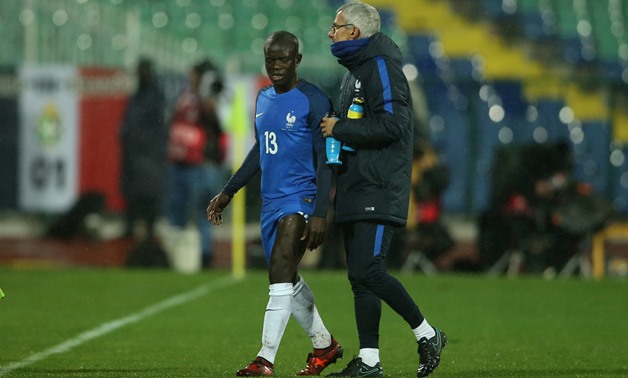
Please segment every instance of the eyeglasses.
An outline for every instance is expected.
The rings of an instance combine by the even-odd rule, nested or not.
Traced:
[[[332,24],[330,27],[330,31],[333,35],[334,34],[336,33],[338,29],[345,27],[353,26],[355,25],[348,23],[350,24],[346,24],[338,25]]]

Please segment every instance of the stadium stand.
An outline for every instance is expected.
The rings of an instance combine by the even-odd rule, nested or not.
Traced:
[[[476,215],[485,210],[491,195],[489,173],[495,159],[495,150],[501,146],[548,143],[563,140],[568,142],[574,154],[574,177],[592,186],[597,193],[612,201],[619,215],[628,215],[628,25],[628,2],[620,0],[370,0],[381,12],[383,30],[390,34],[404,51],[408,64],[416,66],[419,73],[417,80],[427,97],[430,137],[441,161],[451,169],[451,181],[443,199],[444,211],[454,214]],[[151,55],[163,71],[181,73],[201,57],[211,56],[230,73],[261,73],[261,45],[272,30],[283,29],[297,32],[303,40],[305,58],[301,71],[304,76],[316,77],[329,88],[334,88],[342,71],[329,53],[329,41],[326,35],[334,10],[343,0],[174,0],[170,1],[90,0],[58,0],[54,1],[0,1],[1,73],[14,72],[23,64],[66,63],[87,66],[130,68],[140,55]],[[15,161],[15,153],[3,149],[3,162]],[[17,202],[5,197],[1,205],[14,208]],[[1,174],[16,174],[5,164],[0,166]],[[9,103],[14,93],[3,93],[1,100]],[[14,195],[15,189],[4,185],[1,192]]]

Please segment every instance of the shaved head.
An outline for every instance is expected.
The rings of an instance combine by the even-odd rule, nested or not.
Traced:
[[[293,34],[289,32],[285,31],[278,31],[271,34],[266,40],[264,48],[264,51],[267,51],[271,45],[275,45],[280,46],[288,49],[295,54],[299,52],[299,41],[297,37]]]

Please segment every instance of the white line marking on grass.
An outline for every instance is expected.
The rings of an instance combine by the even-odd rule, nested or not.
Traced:
[[[91,340],[105,335],[125,326],[136,323],[170,308],[178,306],[196,299],[208,294],[213,290],[228,286],[238,281],[230,276],[199,287],[190,291],[179,294],[157,303],[131,315],[108,322],[80,334],[75,337],[43,351],[34,354],[20,361],[15,362],[0,368],[0,377],[13,371],[30,365],[37,362],[44,360],[52,355],[64,353]]]

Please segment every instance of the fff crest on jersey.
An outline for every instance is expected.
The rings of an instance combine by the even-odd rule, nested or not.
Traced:
[[[295,117],[293,110],[286,115],[286,120],[287,122],[285,126],[285,130],[291,130],[294,126],[294,124],[296,120],[296,115]]]

